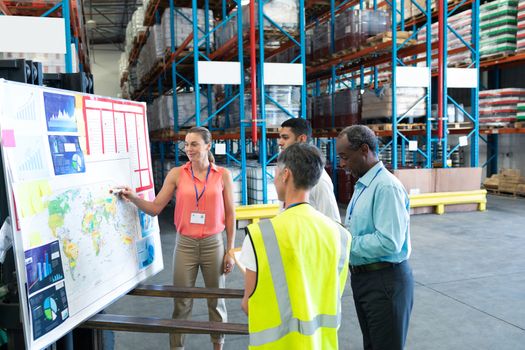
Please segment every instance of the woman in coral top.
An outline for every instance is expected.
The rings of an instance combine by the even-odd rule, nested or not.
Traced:
[[[177,232],[174,260],[173,282],[176,287],[194,287],[199,267],[202,272],[205,286],[209,288],[225,288],[225,275],[231,272],[235,262],[226,252],[234,247],[235,231],[235,219],[232,189],[233,185],[230,172],[214,164],[214,160],[211,150],[211,133],[204,127],[195,127],[189,130],[185,138],[185,151],[190,161],[184,165],[174,168],[169,172],[157,197],[151,202],[140,198],[128,187],[123,188],[121,195],[149,215],[156,216],[163,210],[175,193],[176,200],[174,216],[174,222]],[[208,299],[209,321],[227,322],[227,314],[224,299]],[[179,298],[175,300],[173,319],[188,319],[191,313],[193,299]],[[184,334],[170,334],[170,349],[184,349]],[[214,350],[222,349],[225,335],[215,334],[211,336]],[[222,235],[226,229],[227,249],[225,252]]]

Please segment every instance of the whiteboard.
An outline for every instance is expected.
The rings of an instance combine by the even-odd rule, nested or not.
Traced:
[[[162,270],[163,263],[157,218],[142,213],[134,206],[109,193],[110,189],[120,185],[131,185],[145,200],[154,200],[154,195],[145,104],[11,82],[0,80],[0,135],[10,214],[12,220],[16,266],[25,340],[27,349],[40,349],[46,347],[129,291],[140,282]]]

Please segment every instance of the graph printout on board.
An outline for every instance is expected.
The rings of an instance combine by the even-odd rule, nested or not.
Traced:
[[[41,349],[54,342],[82,322],[126,293],[138,283],[161,270],[163,266],[157,217],[151,217],[109,192],[113,187],[130,184],[145,200],[153,200],[155,196],[152,179],[145,105],[141,103],[100,97],[0,80],[0,130],[3,161],[10,212],[13,221],[14,245],[25,340],[27,349]]]

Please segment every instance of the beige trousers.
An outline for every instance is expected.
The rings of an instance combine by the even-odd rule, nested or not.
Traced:
[[[205,287],[210,288],[225,288],[225,278],[223,270],[224,247],[222,234],[218,234],[207,237],[203,239],[195,239],[177,233],[175,250],[173,260],[174,265],[173,278],[173,284],[177,287],[194,287],[196,280],[199,268],[201,269],[204,281]],[[217,322],[227,322],[227,313],[224,299],[215,299],[207,299],[209,320]],[[174,307],[173,318],[186,320],[190,318],[193,304],[193,299],[189,298],[178,298],[174,300]],[[170,336],[170,345],[171,349],[183,349],[185,334],[173,333]],[[212,343],[224,343],[224,334],[211,334]]]

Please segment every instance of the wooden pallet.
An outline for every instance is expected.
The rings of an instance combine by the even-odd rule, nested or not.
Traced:
[[[367,39],[366,41],[369,47],[370,46],[374,46],[382,43],[391,42],[392,40],[392,33],[391,31],[387,31]],[[410,37],[411,33],[409,32],[402,31],[398,31],[397,33],[396,40],[397,44],[401,44],[407,40]],[[407,44],[407,46],[415,44],[417,42],[414,40],[410,40]]]
[[[497,195],[501,196],[517,198],[518,197],[525,197],[525,193],[524,192],[512,191],[504,191],[497,189],[489,188],[485,188],[489,194]]]
[[[400,131],[423,130],[424,130],[426,126],[426,124],[422,123],[401,123],[397,125],[397,129]],[[380,124],[368,124],[367,126],[374,131],[389,131],[393,130],[392,125],[391,123],[384,123]]]
[[[488,56],[480,57],[480,61],[482,62],[489,61],[493,61],[498,60],[505,59],[511,56],[515,56],[515,52],[502,52],[500,53],[492,54]]]
[[[426,128],[426,124],[424,123],[402,123],[397,125],[398,130],[404,131],[413,130],[423,130]]]
[[[507,122],[497,122],[493,123],[481,123],[479,124],[479,128],[484,130],[497,129],[507,128],[514,127],[513,123]]]
[[[314,60],[310,63],[313,65],[316,65],[324,63],[328,61],[328,58],[318,58]]]
[[[384,123],[382,124],[371,124],[367,125],[368,127],[374,131],[391,131],[392,129],[392,124],[390,123]]]
[[[350,54],[354,53],[362,49],[360,48],[362,47],[352,47],[350,48],[341,50],[337,52],[332,55],[333,58],[337,58]]]
[[[465,122],[459,123],[461,122],[458,122],[454,123],[448,123],[447,126],[448,129],[452,129],[456,130],[463,129],[472,129],[473,127],[473,123],[469,122]]]
[[[521,121],[519,122],[515,122],[514,124],[514,128],[525,128],[525,122]]]

